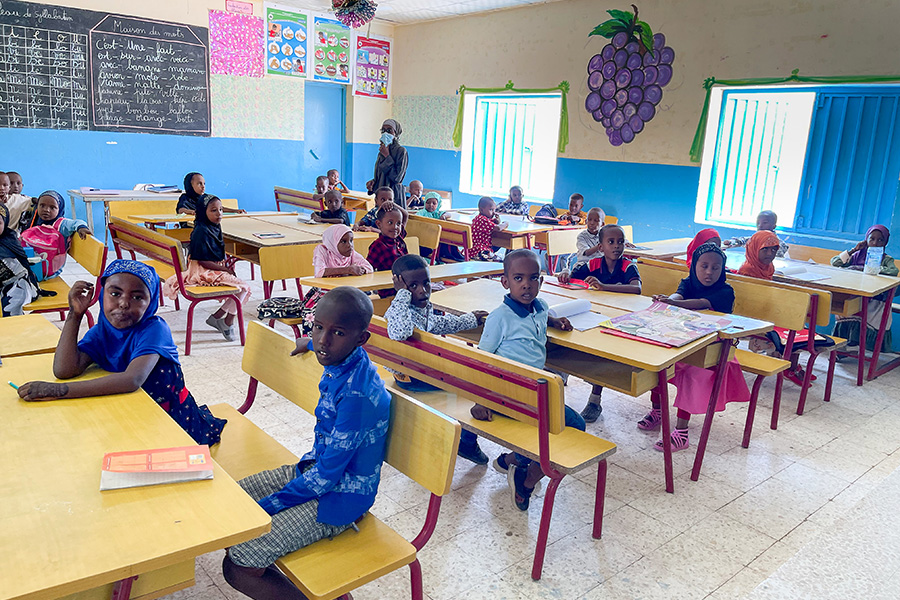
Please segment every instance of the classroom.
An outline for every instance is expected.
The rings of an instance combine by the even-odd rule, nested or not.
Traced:
[[[358,600],[895,598],[899,597],[900,366],[900,277],[893,257],[900,255],[900,121],[898,4],[748,0],[618,3],[588,0],[11,0],[0,3],[0,396],[6,418],[0,448],[9,459],[0,494],[0,600],[304,598]]]

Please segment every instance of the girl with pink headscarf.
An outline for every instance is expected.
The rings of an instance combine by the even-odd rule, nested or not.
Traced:
[[[831,260],[832,266],[857,270],[863,270],[869,248],[882,248],[887,245],[890,235],[888,228],[882,225],[874,225],[868,229],[865,239],[856,244],[852,249],[842,252]],[[882,352],[890,352],[892,348],[891,330],[892,320],[891,307],[886,304],[886,295],[882,294],[869,300],[866,318],[866,335],[865,342],[867,350],[873,350],[884,311],[888,311],[888,319],[881,349]],[[851,346],[860,344],[860,316],[838,317],[832,335],[848,339]],[[893,258],[885,252],[882,257],[880,275],[898,276],[898,269]]]
[[[333,277],[363,275],[373,272],[373,268],[362,255],[354,250],[352,229],[345,225],[337,224],[327,228],[323,234],[322,244],[316,247],[313,257],[314,277]],[[302,322],[300,328],[303,336],[311,335],[316,306],[320,298],[324,295],[325,291],[314,287],[309,290],[303,300],[303,306],[301,313]]]

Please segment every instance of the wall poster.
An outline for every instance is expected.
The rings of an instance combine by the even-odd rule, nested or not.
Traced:
[[[354,95],[385,99],[390,97],[391,40],[385,39],[368,38],[360,35],[357,39],[356,46],[356,64],[354,82]]]
[[[337,20],[321,16],[314,16],[314,40],[313,78],[318,81],[323,81],[349,85],[351,83],[352,49],[353,35],[352,31]]]
[[[266,23],[266,30],[265,42],[266,48],[266,75],[282,75],[303,78],[307,77],[308,21],[307,15],[288,8],[272,4],[265,4]]]

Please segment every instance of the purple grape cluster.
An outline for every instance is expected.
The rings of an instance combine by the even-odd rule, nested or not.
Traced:
[[[638,41],[627,33],[619,31],[601,51],[590,59],[588,66],[588,86],[590,90],[585,102],[586,110],[605,127],[610,142],[614,147],[630,142],[656,114],[656,108],[663,95],[662,89],[671,81],[673,74],[672,65],[675,54],[673,49],[665,45],[665,36],[659,32],[652,36],[653,52],[649,51]]]

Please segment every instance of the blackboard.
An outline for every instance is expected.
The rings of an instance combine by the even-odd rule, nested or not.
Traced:
[[[0,1],[0,127],[143,132],[209,136],[210,130],[208,32],[205,28],[86,10],[25,2]]]

